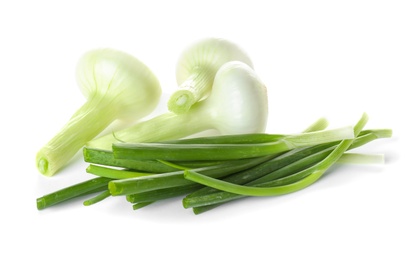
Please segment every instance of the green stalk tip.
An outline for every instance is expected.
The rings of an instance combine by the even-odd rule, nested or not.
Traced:
[[[117,184],[111,181],[108,184],[108,189],[111,195],[115,196],[121,194],[123,192],[123,188],[118,186],[119,185],[115,185]]]
[[[137,210],[147,206],[153,203],[154,202],[145,202],[141,203],[137,203],[133,205],[133,210]]]
[[[44,198],[42,196],[41,198],[37,198],[36,202],[37,206],[37,209],[40,210],[44,209],[46,207],[46,203]]]
[[[110,192],[107,190],[104,191],[96,196],[90,199],[84,201],[83,204],[85,206],[89,206],[97,203],[111,196]]]

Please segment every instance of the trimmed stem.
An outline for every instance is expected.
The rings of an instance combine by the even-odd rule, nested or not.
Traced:
[[[116,111],[105,102],[98,98],[93,98],[87,101],[72,117],[59,133],[54,136],[45,146],[41,148],[36,157],[36,166],[41,173],[46,176],[52,176],[68,163],[69,160],[90,140],[91,140],[106,128],[116,117]]]
[[[179,114],[188,112],[191,107],[197,102],[201,100],[207,96],[211,90],[215,76],[209,69],[205,68],[197,68],[180,86],[179,84],[179,89],[174,92],[170,97],[168,104],[168,110],[174,113]]]

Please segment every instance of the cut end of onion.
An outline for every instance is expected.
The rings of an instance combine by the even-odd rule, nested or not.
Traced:
[[[171,97],[168,102],[168,109],[172,112],[177,113],[175,114],[180,114],[188,112],[192,105],[196,102],[194,96],[191,92],[192,91],[184,90],[177,90]]]

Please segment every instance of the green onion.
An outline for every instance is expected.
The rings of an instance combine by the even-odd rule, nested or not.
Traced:
[[[37,199],[37,208],[40,210],[60,203],[74,198],[86,195],[93,193],[102,191],[107,190],[107,185],[111,179],[102,177],[97,177],[62,189],[46,195]]]
[[[275,142],[271,142],[254,144],[177,144],[155,143],[117,143],[113,145],[114,157],[119,159],[142,160],[154,160],[158,159],[170,161],[212,160],[232,160],[237,159],[258,157],[262,156],[273,155],[291,150],[295,148],[310,146],[345,139],[349,139],[354,138],[354,133],[351,127],[346,127],[337,129],[320,131],[287,136]]]

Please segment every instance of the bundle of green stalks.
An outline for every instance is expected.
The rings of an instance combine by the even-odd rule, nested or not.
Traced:
[[[364,114],[354,126],[326,130],[327,121],[323,119],[317,121],[300,134],[267,134],[263,133],[214,136],[174,140],[152,143],[128,143],[118,142],[113,144],[112,151],[86,147],[84,149],[84,159],[89,165],[85,171],[96,177],[44,196],[37,199],[37,209],[44,209],[80,196],[87,197],[83,205],[91,205],[113,196],[125,196],[127,201],[132,204],[132,209],[138,209],[164,199],[182,197],[183,208],[191,208],[196,215],[202,213],[234,200],[250,196],[278,196],[298,191],[307,187],[318,181],[335,163],[374,163],[383,162],[383,155],[354,153],[350,151],[377,139],[391,137],[392,133],[390,129],[364,129],[369,118]]]

